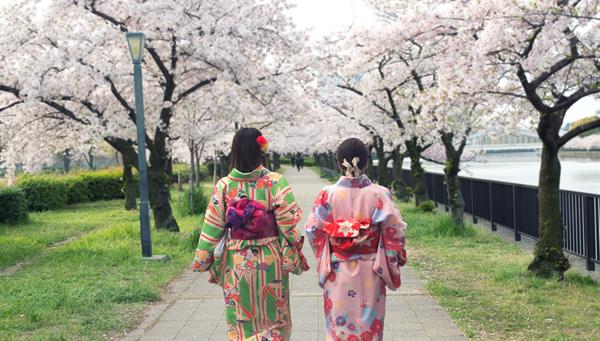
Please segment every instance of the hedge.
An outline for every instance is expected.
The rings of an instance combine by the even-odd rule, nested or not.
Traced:
[[[23,214],[20,210],[24,204],[26,208],[25,217],[27,216],[27,211],[43,211],[57,209],[73,204],[90,201],[119,199],[124,198],[122,175],[122,170],[116,168],[93,171],[77,171],[67,175],[53,174],[45,174],[37,175],[25,174],[18,177],[15,189],[0,188],[0,221],[17,219],[23,219]],[[182,164],[176,166],[174,170],[182,173],[183,181],[187,182],[190,174],[189,166]],[[201,178],[205,178],[208,173],[206,166],[201,166],[200,171]],[[134,173],[135,187],[139,187],[139,176]],[[173,181],[177,182],[177,175],[175,171]]]
[[[17,180],[17,187],[23,191],[30,211],[42,211],[62,208],[68,204],[72,204],[91,201],[119,199],[125,197],[122,188],[122,172],[115,169],[110,169],[106,170],[81,172],[70,175],[24,175]]]
[[[83,182],[87,183],[88,193],[88,197],[90,201],[107,200],[124,198],[124,194],[122,190],[123,185],[122,178],[122,172],[114,170],[105,170],[99,171],[82,173],[81,177]],[[134,175],[134,177],[137,183],[137,175]]]
[[[27,219],[28,215],[28,209],[27,200],[25,194],[22,190],[15,188],[0,188],[0,208],[0,223],[6,223],[13,224]]]
[[[18,180],[17,187],[21,189],[24,193],[28,204],[28,209],[31,211],[43,211],[60,208],[66,206],[68,202],[68,187],[65,179],[61,177],[57,178],[43,175],[41,176],[35,176],[27,175],[22,177]]]

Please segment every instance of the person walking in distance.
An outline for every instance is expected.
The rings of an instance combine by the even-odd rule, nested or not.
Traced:
[[[242,128],[234,136],[230,155],[231,169],[228,175],[218,181],[211,195],[192,267],[194,271],[209,271],[209,281],[222,287],[224,294],[228,340],[236,341],[251,340],[273,340],[286,341],[290,339],[291,332],[289,273],[300,274],[308,269],[308,264],[302,253],[303,239],[295,227],[301,219],[301,212],[293,193],[284,176],[270,171],[263,166],[265,155],[268,149],[268,142],[259,130],[252,128]]]
[[[363,142],[355,138],[351,138],[342,142],[337,149],[337,164],[344,175],[335,184],[324,187],[319,193],[304,228],[317,260],[318,284],[323,288],[326,340],[345,340],[349,341],[368,340],[383,341],[386,293],[386,287],[393,291],[401,286],[400,267],[407,262],[404,233],[406,226],[393,200],[389,189],[372,183],[365,173],[369,153]]]

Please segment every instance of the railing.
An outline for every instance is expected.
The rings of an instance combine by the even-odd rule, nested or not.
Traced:
[[[537,187],[496,181],[459,177],[461,190],[465,203],[465,212],[471,214],[474,224],[479,218],[489,222],[493,231],[497,230],[498,225],[514,232],[514,241],[520,241],[522,233],[534,239],[539,239],[538,222],[538,213]],[[600,259],[600,195],[561,190],[559,194],[561,214],[564,226],[562,236],[564,250],[575,255],[585,258],[587,271],[595,271],[595,265]],[[448,209],[448,203],[447,192],[443,174],[425,173],[425,182],[428,198]],[[405,183],[409,186],[414,187],[414,181],[409,170],[403,170],[402,176]],[[392,179],[393,174],[389,172]]]

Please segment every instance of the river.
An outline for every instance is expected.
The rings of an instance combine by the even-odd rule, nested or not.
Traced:
[[[483,162],[462,162],[460,176],[490,180],[494,180],[514,183],[537,186],[540,163],[539,156],[532,154],[507,154],[491,155],[483,155]],[[561,189],[596,194],[600,194],[600,160],[597,156],[583,157],[567,157],[561,156]],[[443,166],[425,161],[423,165],[427,172],[443,173]],[[408,170],[411,161],[405,159],[404,168]]]

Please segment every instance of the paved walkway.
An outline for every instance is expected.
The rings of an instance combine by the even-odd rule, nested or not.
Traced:
[[[184,340],[221,341],[226,340],[225,332],[224,307],[221,291],[219,287],[207,283],[207,275],[194,273],[188,271],[171,284],[162,303],[153,305],[149,308],[142,324],[125,338],[125,340]],[[402,277],[402,287],[396,292],[388,291],[384,337],[385,341],[408,340],[462,340],[466,339],[450,317],[425,290],[423,284],[415,275],[409,266],[403,268]],[[317,283],[314,258],[309,246],[306,242],[304,251],[311,264],[311,270],[301,276],[291,276],[291,288],[292,340],[313,341],[324,340],[324,322],[322,303],[322,292]],[[285,173],[306,216],[319,189],[326,184],[312,170],[305,168],[299,172],[289,167]]]

